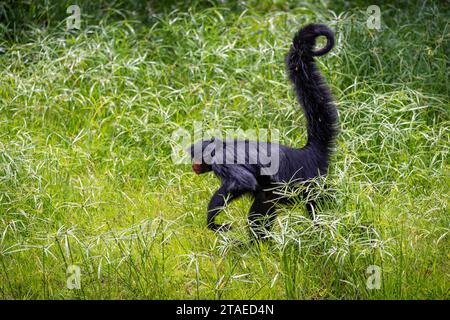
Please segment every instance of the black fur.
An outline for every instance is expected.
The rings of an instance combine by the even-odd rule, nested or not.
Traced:
[[[332,99],[331,93],[314,62],[314,57],[323,55],[330,51],[334,45],[334,34],[327,26],[320,24],[309,24],[298,31],[286,59],[286,64],[289,78],[293,84],[298,100],[304,111],[307,122],[308,141],[303,148],[293,148],[281,145],[267,144],[279,148],[279,171],[275,174],[265,175],[263,171],[265,166],[261,162],[259,156],[261,152],[260,147],[252,148],[257,142],[236,140],[226,141],[215,139],[201,141],[191,146],[190,151],[194,163],[201,163],[201,170],[195,172],[200,173],[212,171],[221,179],[222,185],[213,196],[208,206],[207,226],[213,230],[227,230],[230,226],[217,224],[213,221],[228,198],[228,202],[247,193],[254,195],[254,201],[248,217],[252,232],[257,238],[263,238],[265,230],[269,228],[275,216],[274,205],[279,200],[272,190],[276,183],[286,182],[292,185],[326,174],[337,131],[336,123],[338,119],[337,111]],[[245,163],[218,163],[217,158],[219,152],[233,154],[229,151],[236,151],[233,155],[234,159],[240,156],[245,158]],[[315,41],[318,36],[326,36],[327,43],[324,48],[314,52]],[[312,212],[314,203],[309,202],[307,206],[308,211]],[[256,150],[256,154],[249,151]]]

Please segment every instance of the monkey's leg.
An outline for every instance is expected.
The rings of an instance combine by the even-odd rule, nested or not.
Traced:
[[[223,225],[217,224],[214,221],[216,217],[220,212],[225,205],[226,198],[229,201],[235,199],[243,194],[243,192],[236,191],[230,192],[226,192],[224,186],[221,186],[214,194],[211,199],[208,205],[207,212],[208,210],[207,219],[207,224],[208,228],[214,231],[227,231],[232,227],[227,224]]]
[[[271,227],[276,216],[275,211],[275,195],[270,191],[261,191],[256,192],[254,201],[250,210],[248,218],[250,229],[250,238],[263,239],[266,233]]]
[[[323,186],[319,187],[315,187],[310,191],[313,193],[304,192],[303,197],[305,201],[305,206],[310,217],[313,221],[317,215],[319,210],[324,208],[322,207],[328,203],[333,203],[333,198],[331,194],[332,190],[328,184],[324,184]]]

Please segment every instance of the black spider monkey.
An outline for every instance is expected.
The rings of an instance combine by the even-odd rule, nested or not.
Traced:
[[[263,239],[265,233],[270,227],[275,217],[275,203],[280,202],[279,197],[275,195],[273,188],[276,184],[282,182],[294,185],[326,174],[337,131],[338,114],[329,89],[315,64],[314,57],[323,55],[329,52],[334,46],[334,34],[328,27],[322,24],[309,24],[299,30],[296,34],[286,60],[287,71],[296,93],[297,98],[304,111],[307,122],[307,144],[301,148],[293,148],[267,142],[268,146],[278,146],[278,172],[270,174],[263,172],[267,166],[262,164],[260,157],[261,150],[257,148],[252,148],[257,142],[237,140],[222,141],[217,139],[204,140],[192,145],[190,150],[193,171],[198,174],[213,171],[221,180],[222,184],[212,197],[208,206],[207,225],[211,230],[228,230],[231,226],[215,224],[215,218],[223,207],[226,200],[230,201],[248,193],[254,195],[254,201],[248,217],[252,233],[257,238]],[[218,161],[218,154],[224,155],[231,150],[233,160],[240,157],[246,161],[225,163]],[[327,42],[324,47],[318,50],[314,50],[316,39],[320,36],[326,36]],[[311,215],[315,205],[314,201],[307,201],[307,209]],[[257,162],[248,161],[257,155]]]

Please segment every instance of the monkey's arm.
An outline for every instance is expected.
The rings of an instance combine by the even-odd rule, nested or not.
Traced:
[[[232,200],[240,196],[242,194],[238,192],[226,192],[226,188],[223,184],[214,194],[211,199],[208,205],[207,212],[208,210],[207,219],[207,225],[211,230],[218,231],[227,231],[232,227],[228,224],[222,225],[214,223],[215,218],[220,212],[220,210],[225,206],[225,202],[228,198],[228,201]]]

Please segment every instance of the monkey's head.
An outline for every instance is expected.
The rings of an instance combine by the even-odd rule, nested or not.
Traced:
[[[214,138],[207,140],[203,140],[191,145],[188,150],[189,150],[192,162],[192,169],[196,174],[200,174],[212,171],[212,166],[213,160],[215,153],[215,139]]]

